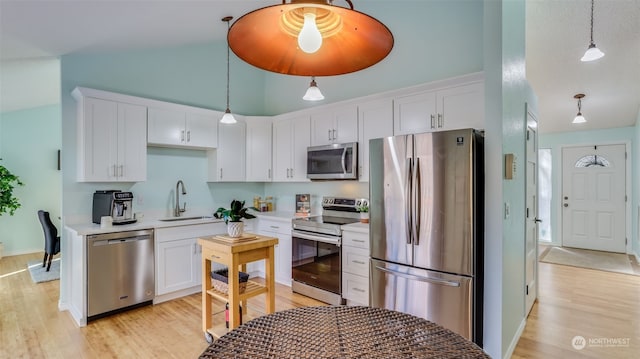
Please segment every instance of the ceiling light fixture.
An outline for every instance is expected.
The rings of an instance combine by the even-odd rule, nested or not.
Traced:
[[[572,123],[574,124],[578,124],[587,122],[584,116],[582,115],[581,110],[581,99],[585,97],[585,95],[583,94],[577,94],[573,97],[578,100],[578,112],[576,116],[573,120]]]
[[[387,27],[375,18],[354,10],[351,0],[345,0],[349,7],[334,6],[332,0],[283,0],[281,4],[258,9],[244,15],[234,22],[229,31],[228,40],[230,48],[239,58],[252,65],[267,71],[284,74],[303,76],[328,76],[352,73],[369,67],[381,61],[390,53],[394,43],[393,35]]]
[[[226,100],[226,109],[224,114],[219,123],[228,124],[234,124],[237,122],[230,110],[229,101],[229,97],[230,69],[229,60],[230,54],[230,50],[228,40],[227,43],[227,77]],[[228,28],[228,34],[230,27],[230,21],[234,18],[231,16],[227,16],[223,18],[222,17],[222,21],[227,22]]]
[[[310,101],[319,101],[324,99],[325,98],[318,87],[314,77],[312,77],[311,83],[304,96],[303,95],[303,100]]]
[[[593,39],[593,30],[594,8],[594,0],[591,0],[591,12],[590,35],[590,43],[585,53],[581,59],[582,62],[587,62],[596,60],[602,58],[605,54],[600,50],[596,46]]]

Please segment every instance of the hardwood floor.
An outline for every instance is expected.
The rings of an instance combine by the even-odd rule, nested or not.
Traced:
[[[207,346],[201,330],[201,299],[199,294],[152,306],[148,306],[95,321],[83,328],[78,328],[68,313],[58,311],[59,281],[33,284],[25,264],[30,260],[41,260],[41,254],[28,254],[0,259],[0,358],[196,358]],[[512,358],[637,358],[640,351],[640,277],[628,275],[603,272],[544,263],[539,263],[540,295]],[[323,304],[312,299],[292,293],[288,287],[277,285],[276,310],[283,310],[301,306]],[[628,346],[596,347],[593,342],[580,351],[572,349],[571,339],[578,335],[588,339],[628,339]],[[264,300],[259,296],[249,300],[249,317],[259,315],[264,311]],[[216,316],[215,320],[223,320],[223,302],[216,302]]]

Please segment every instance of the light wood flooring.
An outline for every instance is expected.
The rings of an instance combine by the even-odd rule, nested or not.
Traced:
[[[34,284],[26,270],[26,261],[43,258],[38,254],[5,257],[0,260],[0,358],[196,358],[207,346],[201,328],[201,299],[199,293],[169,302],[137,309],[91,322],[87,327],[77,328],[68,312],[58,312],[59,281]],[[589,270],[544,263],[540,263],[540,296],[532,311],[528,323],[512,358],[637,358],[640,351],[640,277]],[[283,310],[301,306],[322,305],[317,301],[292,293],[288,287],[277,285],[276,310]],[[572,350],[571,340],[576,334],[587,338],[630,338],[628,347],[595,347],[591,345],[580,351]],[[249,299],[250,314],[259,315],[264,309],[262,296]],[[223,303],[216,302],[217,317],[222,318]]]

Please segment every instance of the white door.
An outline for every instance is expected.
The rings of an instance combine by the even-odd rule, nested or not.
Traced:
[[[528,111],[527,116],[526,149],[526,187],[525,250],[525,310],[528,315],[537,297],[537,261],[538,255],[537,251],[538,235],[538,187],[538,152],[537,119]]]
[[[563,208],[562,225],[562,246],[624,253],[626,249],[625,229],[626,225],[626,162],[625,145],[605,145],[563,148],[562,153],[563,168],[562,203]]]

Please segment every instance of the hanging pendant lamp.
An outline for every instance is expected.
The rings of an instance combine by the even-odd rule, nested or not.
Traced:
[[[581,110],[581,99],[585,97],[585,95],[583,94],[577,94],[573,97],[578,100],[578,112],[576,116],[573,120],[572,123],[574,124],[578,124],[587,122],[584,116],[582,115]]]
[[[303,97],[303,100],[310,101],[319,101],[324,99],[325,98],[318,87],[314,77],[312,77],[312,80],[308,89]]]
[[[236,55],[247,63],[267,71],[283,74],[305,76],[328,76],[345,74],[361,70],[371,66],[384,59],[390,52],[394,43],[393,35],[387,27],[375,18],[354,10],[351,0],[345,0],[349,7],[335,6],[328,0],[283,0],[281,4],[258,9],[244,15],[235,21],[228,34],[229,46]]]
[[[591,0],[591,12],[590,35],[590,43],[585,53],[581,59],[582,62],[587,62],[596,60],[602,58],[605,54],[599,49],[596,46],[593,39],[594,5],[594,0]]]
[[[234,124],[237,122],[230,110],[229,103],[229,96],[230,68],[229,61],[230,51],[228,41],[227,42],[227,77],[226,100],[226,109],[224,114],[219,123],[228,124]],[[234,18],[232,16],[228,16],[223,18],[222,17],[222,21],[227,22],[228,28],[229,33],[230,26],[229,22]]]

